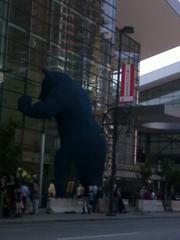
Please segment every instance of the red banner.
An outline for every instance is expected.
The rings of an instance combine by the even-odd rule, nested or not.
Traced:
[[[134,97],[134,87],[135,71],[134,64],[124,64],[122,65],[121,80],[121,89],[120,98],[120,102],[128,102],[133,101]]]

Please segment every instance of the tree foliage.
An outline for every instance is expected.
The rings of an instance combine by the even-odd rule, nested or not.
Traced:
[[[151,177],[153,172],[152,171],[152,164],[150,160],[149,159],[145,159],[147,160],[140,166],[140,170],[141,180],[143,184],[147,184]]]
[[[164,159],[160,161],[160,169],[158,171],[158,175],[167,180],[169,180],[171,178],[173,171],[174,162],[170,159]]]

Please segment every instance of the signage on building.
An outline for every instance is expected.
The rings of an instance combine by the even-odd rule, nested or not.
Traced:
[[[134,87],[135,71],[134,64],[124,64],[122,65],[121,80],[121,87],[120,98],[120,102],[129,102],[133,101],[134,97]]]

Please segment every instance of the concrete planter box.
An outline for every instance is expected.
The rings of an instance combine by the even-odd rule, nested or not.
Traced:
[[[50,201],[50,208],[52,212],[58,213],[73,212],[78,213],[82,212],[82,208],[81,199],[71,198],[51,198]]]
[[[180,211],[180,201],[176,200],[172,200],[171,202],[171,206],[173,211],[178,211],[176,212]]]
[[[81,213],[82,211],[82,201],[81,199],[71,198],[51,198],[50,201],[50,208],[52,212],[59,213],[63,213],[67,212]],[[97,207],[97,212],[102,212],[104,213],[108,211],[109,207],[109,199],[107,198],[101,198],[98,200]],[[127,199],[123,199],[123,201],[127,211],[128,211],[129,208],[129,204]]]
[[[97,207],[98,212],[100,212],[104,213],[108,212],[109,208],[109,198],[107,197],[105,197],[98,200],[98,209]],[[129,203],[128,199],[123,199],[123,202],[127,211],[129,211]],[[114,204],[118,204],[118,202],[115,203],[115,200],[114,203]],[[115,209],[115,206],[114,207]]]
[[[137,207],[139,211],[144,212],[163,212],[164,210],[163,204],[161,200],[143,200],[139,199],[141,200],[137,200]]]

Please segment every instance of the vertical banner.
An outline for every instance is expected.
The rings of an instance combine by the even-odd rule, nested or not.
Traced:
[[[120,102],[129,102],[133,101],[134,97],[134,85],[135,73],[135,69],[134,64],[124,64],[122,65],[121,80],[121,87],[120,98]]]

